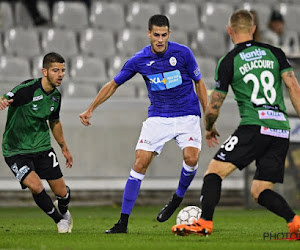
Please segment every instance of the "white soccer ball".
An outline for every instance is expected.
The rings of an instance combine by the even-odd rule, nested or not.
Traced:
[[[202,211],[202,209],[196,206],[188,206],[179,211],[179,212],[176,219],[176,224],[191,224],[195,221],[193,220],[197,220],[200,218]]]

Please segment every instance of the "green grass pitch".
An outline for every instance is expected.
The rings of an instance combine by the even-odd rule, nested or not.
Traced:
[[[136,205],[130,218],[128,234],[108,235],[104,234],[104,231],[112,226],[118,219],[120,211],[120,207],[73,207],[70,209],[74,220],[74,226],[72,234],[58,234],[55,223],[36,207],[24,208],[0,208],[0,249],[61,249],[65,250],[78,249],[130,249],[134,250],[139,249],[145,250],[150,249],[158,250],[172,249],[176,250],[187,249],[258,249],[262,250],[271,249],[300,249],[300,241],[293,242],[284,240],[271,240],[262,236],[267,233],[277,234],[278,238],[283,237],[278,234],[287,232],[287,226],[284,220],[272,214],[266,210],[254,210],[217,208],[215,213],[214,222],[214,233],[208,237],[201,237],[196,235],[192,235],[185,237],[176,236],[171,233],[171,228],[175,222],[175,214],[167,222],[161,223],[157,222],[155,218],[161,207],[153,206],[142,207]]]

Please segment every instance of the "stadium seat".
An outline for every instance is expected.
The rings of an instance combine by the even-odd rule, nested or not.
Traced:
[[[103,58],[114,56],[116,52],[114,37],[112,32],[108,30],[102,30],[89,28],[80,32],[80,36],[79,47],[83,55],[95,56]]]
[[[68,57],[74,56],[78,54],[78,50],[76,36],[75,32],[73,30],[69,29],[63,30],[65,29],[47,29],[42,31],[41,44],[42,48],[45,54],[46,53],[52,52],[54,51],[62,55],[65,59]]]
[[[161,14],[161,9],[159,5],[154,3],[148,3],[132,2],[128,7],[128,13],[126,19],[128,26],[132,29],[138,29],[147,30],[148,28],[148,21],[151,16],[155,14]]]
[[[91,6],[90,21],[92,27],[111,30],[112,31],[117,31],[122,29],[125,28],[125,17],[124,8],[123,4],[117,3],[110,3],[99,1],[93,1]]]
[[[171,30],[177,29],[183,31],[189,32],[193,32],[199,28],[199,16],[198,9],[197,5],[193,4],[183,3],[172,2],[165,5],[165,14],[169,17]]]
[[[183,44],[187,46],[189,46],[189,42],[188,35],[186,32],[179,30],[177,30],[173,32],[172,31],[169,39],[169,41],[173,41],[178,43]]]
[[[118,37],[117,40],[117,44],[116,44],[118,51],[119,54],[125,56],[131,56],[147,45],[150,44],[149,38],[147,36],[146,30],[144,31],[126,29],[121,32],[120,32]]]
[[[258,23],[260,30],[264,30],[267,28],[269,20],[272,10],[270,7],[270,5],[263,3],[256,3],[246,2],[239,6],[239,8],[240,8],[248,10],[252,10],[256,11],[258,19]]]
[[[91,83],[104,84],[108,81],[107,76],[105,65],[105,63],[103,59],[94,57],[89,57],[77,56],[70,59],[70,73],[71,81],[74,82],[79,82],[83,84]]]
[[[202,78],[206,84],[206,85],[208,89],[212,89],[214,87],[215,83],[214,76],[215,78],[215,71],[217,63],[217,62],[214,58],[208,57],[204,57],[198,56],[197,55],[196,60],[200,69],[201,75],[202,73]]]
[[[0,76],[1,82],[12,82],[16,85],[28,79],[32,78],[32,75],[30,71],[30,66],[29,61],[27,58],[23,57],[18,57],[8,56],[2,55],[0,58]]]
[[[299,19],[300,9],[300,5],[297,1],[297,4],[291,4],[283,3],[279,5],[279,10],[280,12],[283,16],[285,21],[285,25],[286,29],[292,30],[299,33],[300,31],[300,26],[298,21]]]
[[[52,20],[55,27],[63,28],[67,28],[77,30],[83,29],[88,27],[89,26],[89,22],[88,13],[87,7],[84,1],[73,1],[69,2],[65,1],[59,1],[54,3]]]
[[[78,83],[70,82],[63,82],[61,86],[61,92],[63,96],[63,98],[94,98],[96,95],[98,91],[98,87],[95,83],[93,84]]]
[[[219,3],[207,2],[203,7],[201,17],[201,21],[205,29],[212,29],[218,31],[225,32],[226,30],[226,26],[228,23],[229,18],[233,11],[233,9],[232,5],[223,3]]]
[[[193,50],[195,55],[204,56],[214,57],[219,59],[219,58],[223,56],[226,51],[225,40],[225,33],[222,33],[218,31],[211,30],[199,29],[193,37],[191,45],[191,49]]]
[[[4,45],[6,53],[6,54],[11,55],[30,57],[34,57],[35,56],[40,55],[41,51],[40,47],[38,31],[35,29],[13,28],[14,29],[9,29],[4,32]]]
[[[34,23],[28,11],[22,2],[18,1],[16,1],[15,4],[15,18],[16,24],[17,26],[26,27],[30,27],[34,26]],[[50,10],[49,9],[48,3],[47,1],[43,1],[39,0],[41,1],[37,1],[37,7],[43,17],[44,17],[48,20],[51,20]]]
[[[11,28],[14,26],[14,18],[13,13],[12,6],[10,2],[0,2],[0,10],[1,22],[0,29],[3,30]]]

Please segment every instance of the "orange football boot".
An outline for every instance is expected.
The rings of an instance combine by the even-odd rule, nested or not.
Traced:
[[[292,222],[288,223],[289,233],[289,240],[300,240],[300,216],[296,215],[295,215]]]
[[[211,234],[213,230],[213,221],[207,221],[201,218],[196,221],[196,219],[193,224],[182,224],[174,225],[171,230],[172,230],[173,233],[180,236],[187,236],[191,234],[196,234],[202,236],[206,236]]]

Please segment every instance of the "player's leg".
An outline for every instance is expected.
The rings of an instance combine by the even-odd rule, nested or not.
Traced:
[[[184,159],[180,177],[178,186],[176,191],[173,195],[169,201],[169,202],[158,214],[157,219],[159,222],[163,222],[169,219],[179,206],[180,205],[187,190],[195,176],[198,168],[198,161],[200,150],[199,148],[195,147],[185,147],[183,150],[183,157]]]
[[[70,212],[68,208],[69,202],[70,202],[71,194],[70,190],[68,186],[66,186],[65,182],[64,177],[62,177],[56,180],[47,180],[54,194],[56,195],[57,199],[54,203],[54,205],[63,217],[64,219],[68,221],[69,227],[68,231],[69,233],[72,231],[73,225],[73,220]]]
[[[53,219],[55,223],[59,223],[59,222],[62,218],[62,217],[54,206],[52,201],[50,197],[46,192],[43,185],[41,180],[37,174],[33,171],[31,171],[23,181],[22,184],[29,188],[32,193],[35,203],[49,216]]]
[[[130,172],[130,174],[125,186],[122,203],[120,219],[111,229],[105,231],[105,233],[111,234],[112,233],[127,233],[127,228],[129,216],[130,215],[140,190],[140,186],[148,167],[156,153],[143,150],[136,150],[136,157],[133,169]]]
[[[296,215],[287,202],[282,196],[274,191],[273,190],[274,183],[283,183],[284,173],[284,168],[286,155],[288,150],[289,140],[284,138],[270,137],[271,143],[272,146],[267,149],[262,156],[257,159],[257,168],[252,185],[251,192],[253,197],[256,202],[262,206],[266,207],[268,210],[285,219],[288,224],[289,229],[289,233],[295,238],[300,236],[300,217]]]
[[[63,177],[57,157],[55,152],[52,148],[48,150],[38,153],[33,159],[33,163],[35,167],[36,172],[41,179],[46,179],[54,193],[63,197],[67,196],[67,189]],[[67,233],[71,231],[72,227],[72,219],[68,212],[68,218],[60,213],[51,200],[52,205],[59,214],[62,219],[57,223],[58,233]],[[68,197],[67,199],[66,198],[68,204]]]
[[[63,218],[55,208],[50,197],[46,192],[44,188],[43,184],[38,174],[36,173],[34,164],[32,158],[36,157],[29,157],[25,155],[17,155],[9,157],[4,157],[7,164],[20,183],[23,189],[28,187],[32,193],[35,203],[49,216],[57,223]]]
[[[172,227],[172,231],[176,234],[184,236],[191,233],[195,234],[204,235],[211,234],[213,227],[213,216],[215,208],[220,200],[221,190],[221,186],[222,180],[232,173],[237,167],[231,163],[218,161],[213,159],[210,163],[204,177],[203,183],[200,200],[202,208],[202,212],[201,217],[197,222],[189,225],[176,225]]]

